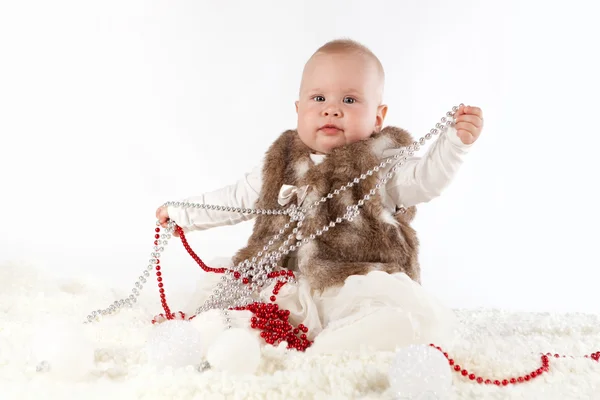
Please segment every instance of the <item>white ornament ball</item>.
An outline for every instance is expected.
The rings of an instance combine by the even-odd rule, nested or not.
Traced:
[[[87,377],[94,367],[95,358],[93,345],[86,335],[81,322],[75,322],[53,319],[41,325],[34,335],[31,346],[32,361],[36,364],[36,371],[41,372],[46,372],[57,378],[72,381],[80,381]]]
[[[154,325],[145,347],[148,362],[158,367],[169,367],[176,368],[199,365],[202,361],[202,337],[199,331],[187,320],[167,320],[159,324]]]
[[[452,384],[452,372],[448,361],[440,351],[427,345],[411,345],[397,350],[395,357],[389,371],[390,385],[395,399],[434,400],[443,400],[451,398]]]
[[[208,350],[207,355],[207,360],[211,368],[218,371],[225,371],[234,374],[251,374],[255,373],[259,365],[261,356],[261,351],[258,336],[250,331],[249,328],[231,328],[222,333]]]

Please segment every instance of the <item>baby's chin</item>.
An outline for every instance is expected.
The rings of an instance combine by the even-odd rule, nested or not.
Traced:
[[[320,153],[326,154],[337,148],[342,147],[347,144],[345,139],[343,135],[333,137],[331,136],[323,137],[318,139],[314,150]]]

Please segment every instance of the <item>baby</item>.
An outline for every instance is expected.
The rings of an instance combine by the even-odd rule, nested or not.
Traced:
[[[229,212],[199,207],[160,206],[155,214],[164,228],[171,219],[186,232],[234,224],[256,218],[254,230],[245,247],[238,252],[227,266],[238,265],[246,260],[257,261],[269,240],[286,225],[296,234],[291,246],[286,232],[280,240],[270,244],[271,249],[288,247],[279,260],[279,266],[296,272],[296,285],[285,285],[278,294],[276,304],[291,311],[290,321],[308,327],[315,351],[349,350],[364,345],[369,338],[378,337],[374,347],[388,349],[411,343],[445,342],[451,338],[452,313],[421,288],[417,234],[410,225],[415,213],[415,206],[438,197],[453,179],[472,145],[479,137],[484,124],[480,108],[461,105],[454,114],[455,125],[436,131],[440,134],[422,158],[410,156],[398,167],[384,161],[403,152],[416,140],[401,128],[383,127],[388,108],[383,102],[384,70],[378,58],[366,47],[352,40],[335,40],[325,44],[315,52],[305,65],[296,106],[298,118],[296,129],[283,132],[268,149],[261,164],[233,185],[184,200],[189,203],[220,205],[246,212]],[[291,207],[299,211],[297,221],[290,222],[289,215],[266,215],[247,212],[247,209],[287,210]],[[259,295],[267,301],[273,288],[265,287]],[[217,281],[207,278],[203,290],[209,291]],[[381,178],[388,179],[382,184],[377,181]]]

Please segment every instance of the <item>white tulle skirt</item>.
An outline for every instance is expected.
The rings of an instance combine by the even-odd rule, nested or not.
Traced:
[[[454,313],[420,285],[403,273],[390,274],[379,271],[373,271],[365,275],[350,276],[343,286],[319,292],[312,290],[306,279],[299,275],[296,284],[287,284],[280,289],[276,302],[280,308],[290,310],[289,320],[293,325],[304,324],[309,330],[307,336],[315,342],[307,351],[319,353],[332,353],[365,349],[390,350],[412,344],[434,344],[447,347],[453,342],[456,320]],[[204,273],[188,306],[188,311],[194,310],[206,300],[220,279],[220,274]],[[196,327],[202,320],[214,338],[223,327],[222,319],[212,311],[197,317]],[[247,311],[231,311],[232,322],[237,327],[249,327],[251,314]],[[260,294],[261,300],[268,303],[275,284],[264,288]],[[209,264],[214,267],[231,267],[231,260],[218,259]]]

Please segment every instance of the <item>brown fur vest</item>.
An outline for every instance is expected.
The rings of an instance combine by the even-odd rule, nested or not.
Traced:
[[[404,272],[416,282],[420,282],[420,269],[418,261],[418,241],[416,233],[410,225],[416,211],[414,207],[408,208],[407,212],[393,214],[382,205],[380,192],[366,201],[359,214],[352,222],[344,221],[297,249],[297,267],[301,274],[308,278],[313,288],[319,290],[342,284],[349,275],[365,274],[372,270],[381,270],[389,273]],[[387,127],[366,140],[335,149],[320,163],[315,166],[310,157],[311,150],[302,142],[295,130],[286,131],[269,147],[264,160],[262,189],[255,208],[264,209],[285,209],[278,202],[278,196],[283,184],[299,187],[310,185],[302,206],[307,206],[376,166],[382,161],[381,155],[384,150],[411,145],[413,140],[407,132],[398,128]],[[301,234],[307,237],[325,225],[346,213],[348,205],[354,205],[375,186],[378,177],[374,174],[309,211],[301,229]],[[252,259],[263,247],[290,219],[285,215],[258,215],[255,221],[254,229],[246,247],[238,251],[232,260],[236,265],[246,259]],[[294,224],[270,250],[276,250],[292,231]],[[287,266],[291,253],[280,260],[280,266]]]

